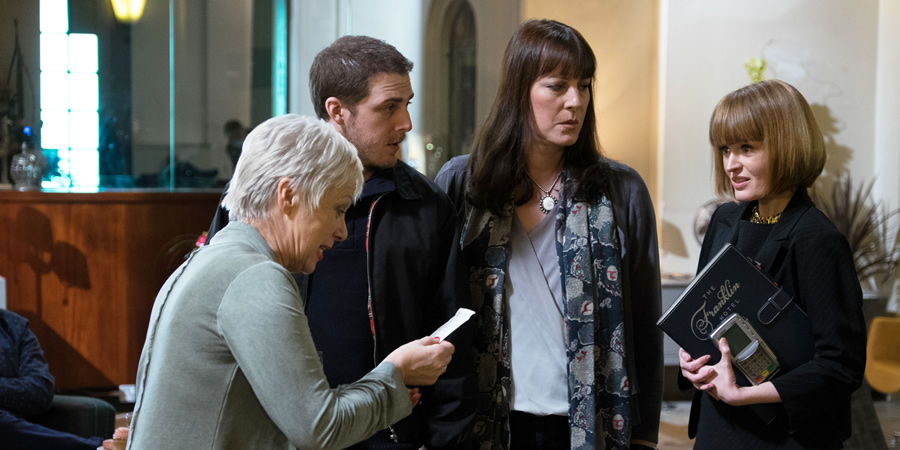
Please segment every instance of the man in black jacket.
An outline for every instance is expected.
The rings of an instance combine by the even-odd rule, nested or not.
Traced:
[[[450,199],[432,182],[397,158],[401,143],[412,126],[407,108],[413,96],[409,75],[413,65],[392,46],[379,40],[363,36],[343,36],[317,55],[310,69],[310,92],[318,117],[329,122],[357,148],[366,180],[360,199],[346,213],[348,238],[329,249],[314,274],[297,276],[312,334],[330,385],[335,386],[352,382],[366,374],[391,351],[409,341],[430,334],[462,307],[471,308],[466,277],[458,249],[458,220]],[[448,338],[457,348],[452,362],[433,388],[423,388],[422,400],[410,416],[352,449],[416,449],[467,448],[475,409],[474,382],[470,347],[474,329],[469,323]],[[225,212],[220,208],[210,230],[210,241],[215,232],[225,225]]]

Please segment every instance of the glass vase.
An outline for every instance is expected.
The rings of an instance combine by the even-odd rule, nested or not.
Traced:
[[[31,149],[24,146],[21,152],[13,156],[10,168],[10,175],[14,184],[14,188],[21,191],[28,190],[40,190],[43,171],[47,164],[45,159],[39,149]]]

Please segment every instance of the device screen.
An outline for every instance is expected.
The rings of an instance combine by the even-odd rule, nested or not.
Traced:
[[[746,347],[751,344],[750,339],[745,332],[735,325],[730,327],[724,332],[723,336],[727,339],[732,355],[737,355]]]

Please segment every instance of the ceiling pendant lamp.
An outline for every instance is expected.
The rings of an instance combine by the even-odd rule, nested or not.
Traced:
[[[145,0],[111,0],[111,2],[116,19],[121,23],[132,23],[137,22],[140,18],[142,16],[145,4]]]

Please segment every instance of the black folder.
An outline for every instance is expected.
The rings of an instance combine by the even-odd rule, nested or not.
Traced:
[[[793,300],[793,295],[777,284],[754,262],[743,255],[730,244],[726,244],[697,275],[675,302],[662,316],[656,324],[695,359],[709,353],[711,357],[709,364],[715,364],[720,358],[718,344],[711,339],[711,332],[730,315],[736,312],[748,320],[778,359],[781,374],[799,366],[810,360],[814,353],[813,337],[807,315]],[[736,382],[742,386],[752,385],[739,370],[735,370]],[[759,412],[767,422],[774,418],[774,413]]]

